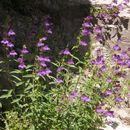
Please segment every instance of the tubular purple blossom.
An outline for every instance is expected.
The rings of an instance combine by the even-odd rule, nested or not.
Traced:
[[[82,41],[82,40],[78,43],[82,46],[87,46],[89,44],[85,41]]]
[[[81,96],[81,100],[85,102],[90,102],[92,100],[87,96],[83,96],[85,95]]]
[[[11,56],[16,56],[17,54],[15,50],[13,50],[8,54]]]
[[[15,36],[16,34],[11,28],[8,33],[8,36]]]
[[[69,59],[67,62],[67,64],[74,65],[74,63],[73,59]]]
[[[6,39],[4,39],[0,42],[5,45],[9,43],[10,42]]]
[[[27,66],[23,63],[22,63],[18,65],[18,68],[21,69],[25,69],[26,67]]]

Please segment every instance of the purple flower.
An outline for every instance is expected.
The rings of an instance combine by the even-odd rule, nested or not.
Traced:
[[[117,4],[117,0],[114,0],[113,3]]]
[[[24,63],[24,59],[23,58],[19,58],[16,60],[20,63]]]
[[[103,36],[98,34],[97,33],[96,39],[98,42],[102,42],[103,40]]]
[[[90,102],[92,100],[87,96],[81,96],[81,100],[85,102]]]
[[[101,33],[102,31],[102,30],[101,26],[97,26],[95,29],[96,33]]]
[[[123,100],[124,99],[120,97],[116,97],[115,101],[118,102],[122,102]]]
[[[13,50],[8,54],[11,56],[16,56],[17,54],[15,50]]]
[[[105,93],[106,96],[112,95],[112,91],[111,90],[107,90]]]
[[[75,90],[74,92],[73,90],[69,96],[69,99],[72,100],[73,100],[77,97],[79,93]]]
[[[117,51],[120,51],[121,49],[117,43],[114,47],[113,45],[113,49]]]
[[[25,48],[24,47],[21,51],[22,54],[26,54],[30,52]]]
[[[82,33],[83,36],[89,36],[91,33],[90,29],[83,29],[81,33]]]
[[[39,40],[42,41],[46,41],[47,39],[47,37],[43,37]]]
[[[105,112],[104,115],[106,116],[113,117],[114,116],[114,112],[109,110]]]
[[[88,21],[94,20],[93,19],[93,17],[92,16],[88,16],[84,19]]]
[[[130,47],[129,46],[127,50],[130,51]]]
[[[48,58],[50,57],[45,57],[39,56],[37,60],[41,62],[43,61],[46,62],[50,62],[52,61]]]
[[[52,30],[48,29],[50,30],[47,30],[48,35],[49,34],[52,34]]]
[[[47,51],[51,49],[47,46],[49,45],[46,45],[40,49],[43,51]]]
[[[8,33],[8,36],[12,36],[16,35],[16,34],[11,28]]]
[[[124,58],[128,58],[129,57],[126,51],[123,51],[121,55],[123,59]]]
[[[38,70],[40,71],[36,74],[39,76],[44,76],[49,74],[53,72],[48,68],[47,68],[43,70]]]
[[[46,27],[50,26],[50,23],[48,22],[44,22],[44,24]]]
[[[129,2],[129,0],[124,0],[124,4],[128,4]]]
[[[124,8],[122,4],[119,4],[118,7],[119,11],[123,11]]]
[[[41,47],[45,45],[40,41],[37,43],[37,47]]]
[[[104,65],[100,67],[99,70],[103,72],[107,71],[106,70],[106,66]]]
[[[128,97],[130,98],[130,93],[128,93]]]
[[[130,59],[127,59],[125,62],[128,67],[129,69],[130,67]]]
[[[85,22],[84,24],[83,22],[83,27],[91,27],[91,26],[90,22]]]
[[[6,39],[4,39],[0,42],[5,45],[10,43],[9,42],[7,39]]]
[[[18,68],[21,69],[25,69],[26,67],[27,66],[23,63],[22,63],[18,65]]]
[[[126,62],[124,60],[120,59],[117,61],[118,65],[126,65]]]
[[[63,66],[61,66],[57,68],[57,72],[60,72],[65,69]]]
[[[81,46],[87,46],[89,44],[86,42],[81,40],[80,43]]]
[[[126,78],[127,74],[122,72],[119,72],[115,74],[120,77]]]
[[[71,59],[70,58],[67,62],[67,64],[72,65],[74,64],[74,61]]]
[[[45,62],[43,61],[41,63],[40,61],[40,65],[43,67],[46,67],[47,66]]]
[[[70,55],[71,54],[68,48],[66,48],[66,49],[61,51],[61,54],[68,55]]]
[[[99,65],[103,65],[105,61],[104,60],[103,55],[99,56],[97,56],[95,63],[95,64]]]
[[[60,84],[63,83],[63,80],[59,78],[57,78],[56,81],[56,83]]]
[[[111,83],[112,81],[112,80],[109,76],[106,80],[106,82]]]
[[[103,109],[101,107],[97,107],[99,108],[96,108],[96,112],[99,113],[103,113]]]
[[[15,46],[10,42],[5,45],[10,48],[11,48]]]
[[[111,58],[115,61],[121,60],[120,55],[114,54],[115,55]]]

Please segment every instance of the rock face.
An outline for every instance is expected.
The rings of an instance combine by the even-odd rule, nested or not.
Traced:
[[[75,22],[81,25],[83,18],[84,17],[89,14],[90,8],[90,2],[87,0],[87,5],[82,3],[75,0],[38,0],[28,0],[30,1],[23,0],[17,1],[19,0],[1,0],[0,3],[1,6],[3,11],[6,12],[4,11],[8,12],[8,15],[10,15],[14,17],[16,17],[16,15],[20,17],[22,16],[23,17],[25,16],[26,17],[31,18],[35,16],[36,17],[41,17],[45,14],[47,14],[51,15],[56,23],[60,25],[65,26],[64,28],[68,29],[72,29],[67,31],[69,32],[72,32],[73,28],[74,30],[75,33],[75,28],[79,29],[79,26],[75,25]],[[17,21],[14,22],[16,22],[20,21],[18,18]],[[65,30],[61,31],[64,32],[64,31]],[[72,26],[73,24],[73,27]]]

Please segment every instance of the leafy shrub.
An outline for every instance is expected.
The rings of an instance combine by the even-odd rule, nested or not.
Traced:
[[[107,39],[102,31],[103,27],[97,24],[96,18],[102,18],[102,8],[96,15],[92,16],[87,16],[84,20],[81,30],[80,35],[77,39],[77,43],[72,49],[66,48],[60,52],[58,61],[53,61],[49,56],[49,52],[51,49],[47,44],[47,39],[52,33],[52,27],[53,25],[49,16],[45,16],[44,29],[44,35],[38,42],[35,46],[36,50],[32,52],[24,45],[22,49],[17,52],[14,47],[13,41],[15,36],[15,32],[11,29],[7,33],[7,37],[2,39],[1,43],[5,52],[5,59],[1,63],[2,65],[6,64],[6,67],[3,67],[1,71],[7,73],[10,81],[13,88],[6,93],[1,96],[0,99],[2,99],[10,101],[10,108],[2,114],[2,119],[5,124],[5,129],[10,130],[79,130],[96,130],[102,126],[104,121],[105,117],[109,116],[112,117],[114,112],[111,109],[114,103],[120,103],[125,99],[124,93],[122,93],[123,87],[122,89],[121,79],[126,78],[126,74],[123,68],[129,67],[129,56],[126,51],[120,54],[122,55],[114,54],[120,52],[121,49],[118,44],[113,47],[112,56],[111,62],[115,65],[112,67],[103,54],[101,48],[96,50],[96,55],[91,59],[89,50],[91,47],[87,40],[93,34],[94,39],[100,43],[100,44],[104,43]],[[87,52],[82,61],[76,56],[79,48],[86,48]],[[106,12],[106,19],[112,17],[111,18],[115,17],[115,12],[108,11],[108,8]],[[126,86],[130,85],[128,79],[126,82]],[[118,15],[118,9],[116,9],[116,15]],[[17,66],[12,67],[11,64],[15,64]],[[128,88],[127,89],[126,93],[128,94]]]

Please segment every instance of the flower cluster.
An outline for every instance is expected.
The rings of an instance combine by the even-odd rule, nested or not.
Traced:
[[[17,53],[14,49],[13,38],[16,34],[15,33],[11,28],[7,33],[7,35],[5,39],[4,37],[2,41],[1,42],[2,46],[3,44],[6,49],[7,51],[8,49],[8,55],[14,57],[18,54]]]
[[[37,73],[38,76],[44,76],[52,73],[53,72],[49,69],[48,64],[49,62],[50,64],[51,60],[48,56],[47,57],[45,53],[51,50],[49,46],[47,44],[48,35],[52,34],[52,25],[53,25],[51,21],[51,17],[49,16],[45,16],[44,19],[44,23],[43,23],[45,30],[45,35],[44,33],[45,37],[44,35],[41,39],[40,38],[37,44],[37,47],[39,51],[39,56],[37,56],[37,60],[39,65],[39,69]]]

